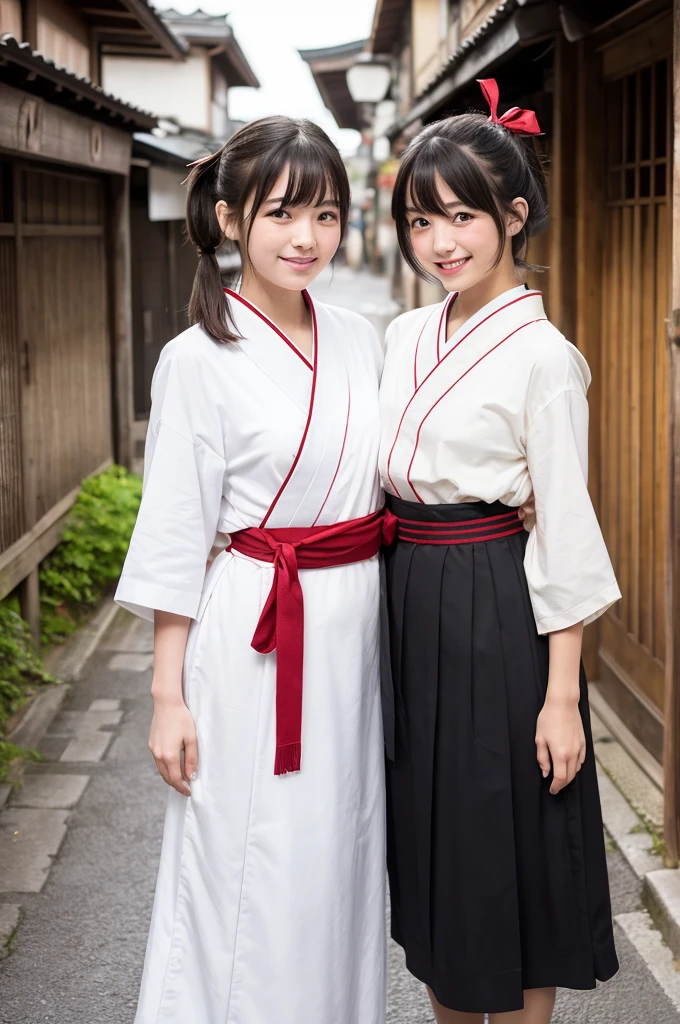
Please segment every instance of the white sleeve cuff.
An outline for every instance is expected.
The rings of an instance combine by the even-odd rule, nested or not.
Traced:
[[[562,630],[581,622],[586,625],[596,619],[621,598],[621,593],[617,583],[614,579],[603,591],[591,596],[565,612],[540,617],[536,616],[536,624],[539,635],[543,635]]]
[[[155,610],[164,611],[193,618],[197,616],[201,594],[175,590],[160,585],[138,580],[124,575],[119,584],[115,594],[115,602],[132,613],[153,622]]]

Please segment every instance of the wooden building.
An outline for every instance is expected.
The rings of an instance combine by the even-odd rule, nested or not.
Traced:
[[[157,118],[105,92],[99,85],[102,52],[116,39],[180,61],[185,48],[143,0],[106,0],[87,6],[62,0],[0,0],[0,32],[17,35],[3,34],[0,48],[0,599],[19,587],[23,609],[36,637],[39,629],[38,564],[59,540],[64,519],[84,478],[115,460],[130,463],[132,438],[132,351],[130,323],[129,175],[133,132],[152,130]]]
[[[256,88],[260,86],[225,16],[212,16],[200,10],[184,15],[169,9],[161,15],[166,26],[186,47],[186,59],[179,67],[170,55],[160,57],[129,50],[123,43],[108,49],[103,61],[102,75],[105,88],[131,103],[150,105],[159,116],[159,125],[151,131],[134,134],[131,179],[132,308],[134,416],[134,467],[141,468],[150,403],[151,380],[162,346],[188,326],[187,312],[198,256],[187,242],[185,227],[186,190],[181,186],[189,163],[218,150],[239,125],[229,115],[229,90],[235,86]]]
[[[398,153],[422,125],[454,112],[484,106],[475,79],[495,76],[500,84],[501,111],[515,104],[536,109],[545,135],[539,142],[547,161],[552,215],[550,229],[533,247],[532,260],[550,268],[534,282],[544,292],[549,316],[586,355],[592,368],[590,485],[624,598],[587,630],[585,651],[595,708],[640,764],[665,787],[667,849],[676,860],[680,854],[680,113],[680,5],[669,0],[573,0],[565,3],[537,0],[378,0],[370,46],[374,53],[391,55],[398,119],[388,133]],[[432,291],[410,278],[406,290],[411,306],[433,301]]]
[[[335,46],[298,51],[301,57],[309,66],[316,85],[325,105],[333,115],[339,128],[360,130],[364,127],[362,123],[361,114],[350,94],[347,83],[347,72],[361,52],[366,48],[367,40],[359,40]]]

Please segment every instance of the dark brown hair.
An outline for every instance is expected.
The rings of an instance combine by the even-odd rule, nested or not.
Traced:
[[[345,232],[350,206],[350,187],[345,167],[339,152],[325,132],[312,121],[272,115],[249,123],[239,129],[217,153],[193,167],[188,177],[187,218],[187,234],[200,255],[189,306],[189,316],[192,323],[198,323],[216,340],[226,342],[238,340],[239,336],[221,281],[216,252],[225,241],[215,210],[216,203],[221,200],[227,204],[236,219],[243,244],[231,243],[239,252],[244,266],[248,259],[248,244],[254,218],[285,168],[289,167],[289,177],[281,207],[316,205],[329,198],[338,202],[341,234]],[[247,217],[244,211],[248,202],[252,204]]]
[[[406,150],[398,172],[392,199],[392,211],[402,254],[413,271],[423,279],[435,281],[419,263],[412,245],[406,210],[407,206],[415,206],[420,214],[450,215],[443,205],[436,186],[437,172],[460,200],[472,208],[489,214],[493,219],[499,234],[499,245],[493,266],[497,266],[504,252],[506,237],[506,215],[512,212],[512,200],[521,197],[528,203],[528,217],[521,231],[512,237],[512,250],[515,266],[527,270],[538,270],[524,260],[529,238],[545,229],[548,221],[548,207],[545,176],[533,142],[488,119],[481,113],[470,112],[445,119],[429,125],[419,133]]]

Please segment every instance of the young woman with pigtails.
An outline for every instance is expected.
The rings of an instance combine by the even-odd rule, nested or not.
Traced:
[[[529,136],[540,133],[534,112],[514,108],[499,118],[496,82],[481,81],[492,115],[468,113],[428,125],[411,143],[402,159],[393,196],[393,210],[403,257],[419,277],[440,282],[448,294],[442,303],[404,313],[388,328],[381,391],[382,433],[380,468],[389,508],[397,518],[397,538],[386,554],[392,688],[386,701],[388,854],[393,937],[404,947],[409,970],[427,984],[438,1024],[500,1024],[549,1024],[557,987],[588,989],[617,972],[600,807],[581,651],[582,629],[621,597],[587,489],[588,386],[591,378],[585,359],[547,319],[540,293],[525,284],[527,240],[546,226],[548,215],[544,177]],[[534,493],[535,525],[525,532],[518,510]]]
[[[378,387],[383,355],[375,331],[362,316],[312,300],[306,288],[332,259],[346,229],[350,189],[341,156],[322,130],[310,122],[272,116],[243,126],[216,155],[195,165],[188,178],[187,232],[200,257],[190,309],[193,326],[164,347],[154,375],[142,504],[117,594],[118,603],[154,622],[153,720],[149,745],[170,791],[161,860],[136,1024],[383,1024],[385,965],[384,882],[384,764],[379,685],[379,550],[383,537],[382,493],[376,469],[380,436]],[[238,290],[222,289],[215,252],[225,240],[238,247],[244,269]]]

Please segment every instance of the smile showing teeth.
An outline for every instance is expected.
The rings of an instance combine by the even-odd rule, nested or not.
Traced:
[[[469,257],[465,257],[455,261],[439,262],[438,265],[444,269],[454,269],[463,265],[468,261]]]

